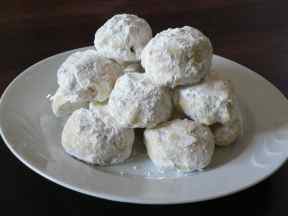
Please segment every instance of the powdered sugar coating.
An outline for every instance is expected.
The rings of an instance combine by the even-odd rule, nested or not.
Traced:
[[[115,60],[119,62],[132,62],[140,60],[140,56],[143,49],[148,42],[152,37],[152,30],[149,24],[143,19],[135,15],[129,14],[119,14],[114,16],[105,22],[103,26],[98,29],[95,34],[95,38],[94,43],[96,50],[104,56]]]
[[[242,117],[240,111],[238,107],[235,108],[235,109],[231,120],[223,124],[216,123],[210,127],[215,137],[215,144],[218,146],[228,146],[234,143],[241,134],[242,132],[242,125],[243,127]]]
[[[134,133],[133,129],[122,128],[118,126],[117,122],[102,109],[90,111],[90,110],[81,108],[72,114],[67,121],[62,133],[62,145],[67,153],[81,160],[91,164],[105,165],[112,164],[116,164],[124,161],[130,157],[134,140]]]
[[[215,144],[218,146],[227,146],[234,143],[241,133],[241,122],[239,121],[232,121],[222,125],[218,125],[214,127],[212,127],[212,130],[215,137]]]
[[[167,89],[162,87],[155,86],[151,82],[144,74],[138,73],[126,73],[118,79],[112,92],[108,103],[108,107],[109,111],[114,118],[118,121],[118,123],[124,127],[138,128],[153,127],[162,122],[166,121],[170,117],[172,108],[171,98],[169,93]]]
[[[57,73],[58,83],[61,90],[67,99],[69,96],[69,101],[73,102],[92,101],[98,101],[102,102],[108,99],[111,91],[117,78],[122,75],[122,69],[120,65],[113,61],[101,56],[94,50],[88,50],[81,52],[77,52],[70,55],[60,67]]]
[[[178,100],[176,102],[182,109],[185,114],[192,119],[200,123],[207,125],[211,125],[215,123],[223,123],[227,122],[231,120],[233,116],[235,105],[235,96],[233,91],[232,84],[228,81],[220,77],[216,74],[211,74],[206,80],[198,84],[190,86],[180,88],[175,91],[174,100]]]
[[[181,28],[170,28],[157,34],[154,38],[152,38],[144,49],[141,56],[141,63],[147,73],[156,84],[161,85],[167,85],[171,87],[197,83],[209,73],[213,53],[212,46],[209,39],[205,35],[195,28],[189,26],[185,26]]]
[[[88,106],[88,102],[80,100],[78,101],[71,101],[70,99],[70,95],[65,95],[65,92],[61,92],[63,91],[59,88],[56,92],[54,96],[49,99],[52,101],[52,110],[55,115],[59,117],[60,116],[64,116],[70,114],[76,110],[80,108],[86,107]]]
[[[214,138],[209,128],[200,124],[187,119],[182,120],[177,119],[162,124],[153,129],[146,129],[144,133],[145,143],[149,157],[155,165],[161,168],[175,168],[181,171],[188,171],[201,170],[206,167],[210,163],[214,150]]]

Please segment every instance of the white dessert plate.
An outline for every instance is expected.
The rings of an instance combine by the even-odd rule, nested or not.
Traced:
[[[131,160],[119,165],[103,167],[92,166],[81,162],[67,155],[63,150],[60,143],[61,130],[64,120],[58,119],[52,114],[50,104],[47,95],[54,93],[57,87],[56,80],[56,73],[57,69],[67,56],[77,50],[72,50],[46,59],[32,66],[19,75],[8,87],[2,96],[0,107],[0,115],[1,135],[8,147],[16,157],[35,172],[56,183],[73,190],[97,197],[124,202],[150,204],[169,204],[193,202],[212,199],[234,193],[252,186],[271,175],[286,161],[288,154],[288,102],[278,89],[262,77],[249,69],[232,61],[216,55],[213,58],[213,69],[219,72],[232,81],[239,99],[244,121],[244,133],[233,146],[226,148],[217,148],[211,164],[205,171],[185,174],[174,172],[164,172],[155,168],[143,152],[145,151],[138,135],[135,152]]]

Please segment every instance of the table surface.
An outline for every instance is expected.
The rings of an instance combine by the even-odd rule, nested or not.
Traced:
[[[215,53],[233,60],[248,67],[257,72],[270,81],[288,97],[288,77],[286,73],[288,66],[288,24],[287,1],[245,0],[229,0],[177,1],[151,0],[148,5],[147,1],[115,0],[110,1],[100,0],[77,1],[53,0],[48,1],[28,0],[10,0],[1,2],[0,13],[0,28],[1,60],[0,93],[2,93],[9,83],[28,66],[42,59],[60,52],[75,48],[92,45],[95,30],[100,27],[107,18],[118,13],[135,13],[145,18],[151,25],[155,33],[170,27],[189,25],[197,27],[210,37],[214,46]],[[67,214],[82,213],[95,209],[97,213],[105,213],[111,209],[119,208],[125,210],[132,208],[139,210],[146,210],[147,206],[125,204],[94,198],[71,191],[55,184],[47,180],[28,169],[11,154],[1,139],[0,152],[0,170],[2,170],[1,185],[1,211],[12,204],[15,208],[9,208],[12,213],[24,213],[49,215],[56,209],[67,210]],[[263,182],[251,188],[236,194],[215,200],[191,204],[172,206],[149,206],[155,210],[171,209],[181,210],[186,209],[197,215],[213,213],[230,214],[244,214],[248,211],[253,214],[262,215],[288,215],[288,210],[286,206],[288,202],[288,164],[286,163],[278,172]]]

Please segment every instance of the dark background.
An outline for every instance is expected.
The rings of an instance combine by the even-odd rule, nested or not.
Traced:
[[[133,0],[114,0],[110,1],[100,0],[81,1],[71,0],[46,1],[34,0],[2,0],[0,4],[0,67],[0,95],[15,77],[28,66],[42,59],[60,52],[92,44],[95,31],[108,18],[117,13],[135,13],[145,18],[151,25],[155,33],[170,27],[189,25],[199,28],[211,39],[216,53],[247,66],[260,74],[270,81],[288,97],[288,78],[287,74],[288,60],[288,2],[284,0],[212,0],[184,1],[174,0],[170,2],[166,0],[137,1]],[[12,155],[0,139],[0,185],[1,189],[0,200],[0,215],[10,214],[51,215],[62,209],[69,215],[77,213],[104,214],[115,208],[126,211],[134,208],[139,215],[145,209],[159,210],[164,214],[163,210],[189,210],[186,214],[201,215],[211,214],[232,215],[252,214],[264,216],[269,215],[288,215],[288,167],[287,163],[271,177],[254,187],[233,195],[221,199],[198,203],[173,206],[146,206],[125,204],[102,200],[77,193],[61,187],[41,177],[28,169]],[[5,209],[10,210],[4,214]]]

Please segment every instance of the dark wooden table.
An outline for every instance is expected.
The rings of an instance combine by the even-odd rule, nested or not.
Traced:
[[[229,58],[249,67],[269,80],[288,97],[288,75],[286,74],[288,66],[288,1],[248,0],[222,0],[184,1],[152,0],[148,2],[131,0],[115,0],[111,1],[99,0],[78,1],[74,0],[51,0],[47,1],[31,0],[2,0],[0,6],[0,41],[1,59],[0,94],[11,81],[28,66],[51,55],[67,50],[92,44],[94,32],[109,17],[118,13],[135,13],[147,19],[155,33],[169,27],[188,25],[197,27],[210,37],[214,45],[215,53]],[[0,152],[1,188],[0,209],[1,213],[7,208],[12,213],[35,215],[50,215],[57,209],[64,209],[68,215],[75,213],[84,213],[92,210],[101,215],[114,208],[119,208],[125,210],[132,207],[139,211],[146,210],[147,206],[132,205],[102,200],[77,193],[61,187],[39,176],[27,168],[10,153],[1,139]],[[288,215],[288,163],[271,177],[254,187],[233,195],[221,199],[198,203],[165,207],[161,206],[152,206],[153,210],[188,209],[191,214],[196,215],[212,214],[233,215],[247,214],[264,215]]]

